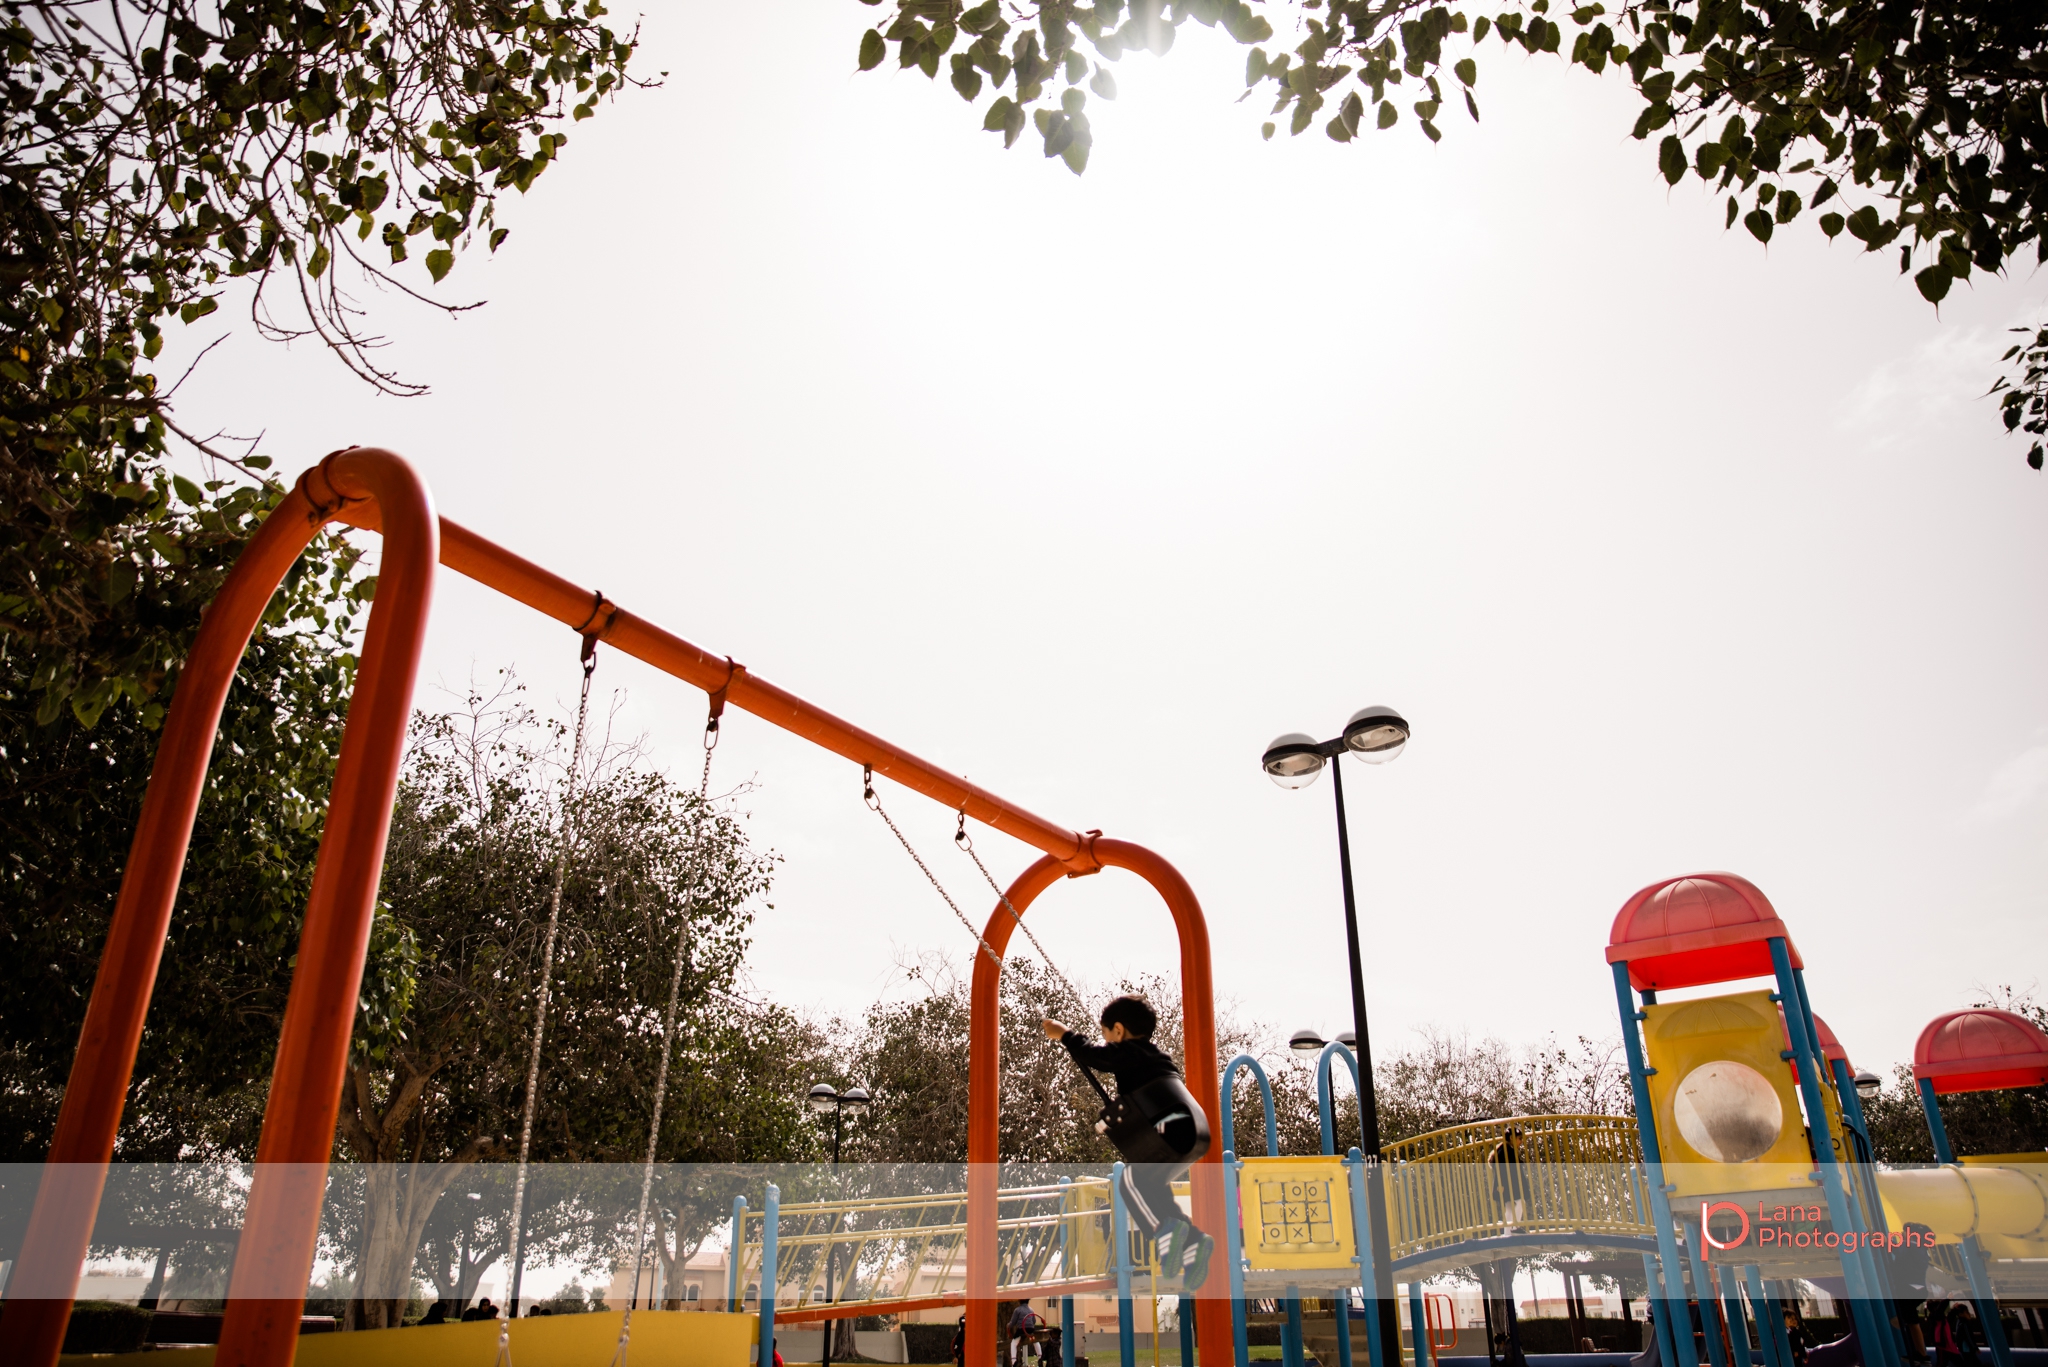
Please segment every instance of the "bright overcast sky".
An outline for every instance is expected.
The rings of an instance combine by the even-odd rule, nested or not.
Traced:
[[[2010,325],[2033,321],[2048,289],[2035,275],[1959,288],[1938,317],[1881,257],[1796,223],[1765,252],[1694,185],[1666,191],[1623,82],[1486,47],[1480,128],[1453,112],[1436,147],[1411,126],[1340,148],[1319,133],[1261,144],[1236,45],[1190,24],[1169,61],[1126,57],[1083,179],[1023,141],[1007,155],[942,81],[853,70],[858,36],[879,11],[845,0],[780,5],[670,4],[645,17],[644,70],[671,75],[575,127],[564,160],[503,214],[513,233],[496,260],[464,259],[446,288],[490,305],[453,323],[392,297],[373,302],[397,363],[431,398],[376,399],[314,350],[231,340],[185,391],[186,419],[266,433],[288,475],[343,443],[391,445],[424,469],[444,513],[1045,816],[1154,846],[1187,873],[1210,918],[1219,988],[1249,1021],[1341,1029],[1348,1007],[1329,783],[1283,793],[1256,764],[1276,732],[1334,733],[1355,707],[1393,704],[1416,728],[1397,764],[1348,768],[1375,1041],[1384,1054],[1431,1026],[1527,1042],[1617,1029],[1602,949],[1614,911],[1643,884],[1692,870],[1735,870],[1767,891],[1804,951],[1814,999],[1862,1067],[1904,1060],[1922,1023],[1989,986],[2048,977],[2043,821],[2048,817],[2048,488],[1981,398]],[[887,992],[899,957],[971,943],[860,799],[858,768],[739,715],[717,755],[719,786],[752,777],[751,830],[787,859],[751,959],[759,988],[792,1005],[853,1015]],[[574,637],[464,580],[443,576],[420,701],[509,665],[550,708],[574,705]],[[1168,918],[1135,878],[1115,873],[1049,891],[1031,918],[1055,959],[1077,978],[1175,966]],[[609,652],[598,674],[676,777],[694,782],[704,695]],[[990,909],[937,806],[884,784],[892,811],[978,920]],[[1006,880],[1031,852],[988,834],[980,845]]]

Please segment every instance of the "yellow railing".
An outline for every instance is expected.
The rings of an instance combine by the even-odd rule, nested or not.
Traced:
[[[873,1306],[880,1312],[893,1303],[963,1291],[967,1196],[963,1191],[932,1194],[787,1204],[779,1209],[775,1297],[779,1310],[799,1309],[820,1303],[829,1259],[832,1272],[832,1303],[837,1306]],[[999,1191],[997,1285],[1004,1296],[1031,1295],[1036,1288],[1103,1274],[1107,1250],[1109,1212],[1106,1181],[1086,1179],[1069,1184],[1012,1188]],[[759,1286],[764,1216],[751,1210],[745,1215],[741,1285]]]
[[[1523,1116],[1454,1127],[1390,1145],[1384,1150],[1390,1235],[1396,1259],[1472,1240],[1520,1235],[1608,1234],[1645,1237],[1654,1233],[1635,1122],[1621,1116]]]

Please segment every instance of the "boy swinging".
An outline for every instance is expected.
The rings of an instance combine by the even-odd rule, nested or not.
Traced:
[[[1163,1276],[1179,1274],[1183,1288],[1192,1292],[1205,1281],[1215,1241],[1183,1217],[1169,1185],[1207,1152],[1210,1137],[1207,1118],[1187,1090],[1172,1059],[1152,1041],[1157,1015],[1144,998],[1127,994],[1111,1001],[1102,1011],[1103,1044],[1091,1044],[1083,1034],[1047,1017],[1042,1024],[1047,1038],[1062,1045],[1108,1103],[1098,1128],[1124,1156],[1123,1197],[1132,1221],[1153,1244]],[[1112,1102],[1093,1075],[1097,1069],[1112,1074],[1118,1092]]]

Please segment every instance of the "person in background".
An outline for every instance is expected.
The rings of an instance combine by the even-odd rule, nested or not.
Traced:
[[[1959,1301],[1948,1304],[1945,1314],[1938,1314],[1934,1320],[1935,1367],[1975,1367],[1978,1357],[1975,1333],[1965,1306]]]
[[[1795,1367],[1805,1367],[1811,1340],[1804,1328],[1797,1310],[1789,1305],[1783,1311],[1785,1333]]]
[[[952,1342],[952,1350],[953,1360],[957,1367],[964,1367],[965,1349],[965,1336],[966,1318],[964,1314],[958,1320],[955,1333]]]

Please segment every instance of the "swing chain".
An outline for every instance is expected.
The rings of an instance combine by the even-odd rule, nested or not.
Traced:
[[[561,837],[557,852],[549,900],[549,913],[543,942],[533,1039],[526,1078],[519,1157],[517,1165],[507,1248],[507,1265],[515,1279],[519,1270],[522,1229],[536,1101],[562,899],[571,847],[574,839],[574,796],[585,746],[590,694],[596,659],[596,633],[584,633],[580,658],[583,674],[570,763],[564,780]],[[514,1300],[509,1294],[500,1310],[497,1355],[498,1367],[510,1367],[509,1326]],[[604,602],[599,593],[589,621],[594,622]]]
[[[881,817],[892,833],[963,926],[967,928],[979,946],[1000,973],[1003,960],[976,929],[884,809],[874,789],[872,767],[863,765],[864,803]]]
[[[612,1367],[627,1367],[633,1312],[638,1303],[640,1270],[645,1266],[649,1208],[680,996],[681,983],[688,961],[687,925],[678,928],[678,943],[663,1022],[662,1049],[653,1096],[652,1115],[636,1220],[632,1291],[623,1318]],[[707,722],[697,807],[693,815],[691,849],[693,856],[700,854],[713,753],[717,745],[723,690],[713,698]],[[688,892],[696,893],[699,861],[693,861]],[[654,1307],[651,1282],[649,1310]],[[654,1235],[660,1238],[658,1218]]]
[[[1078,1005],[1086,1006],[1084,1000],[1026,924],[1004,890],[996,881],[979,856],[966,829],[967,816],[964,806],[958,813],[955,845],[970,857],[991,889],[995,891],[1003,907],[1008,910],[1017,928],[1022,932],[1046,965],[1056,976]]]

